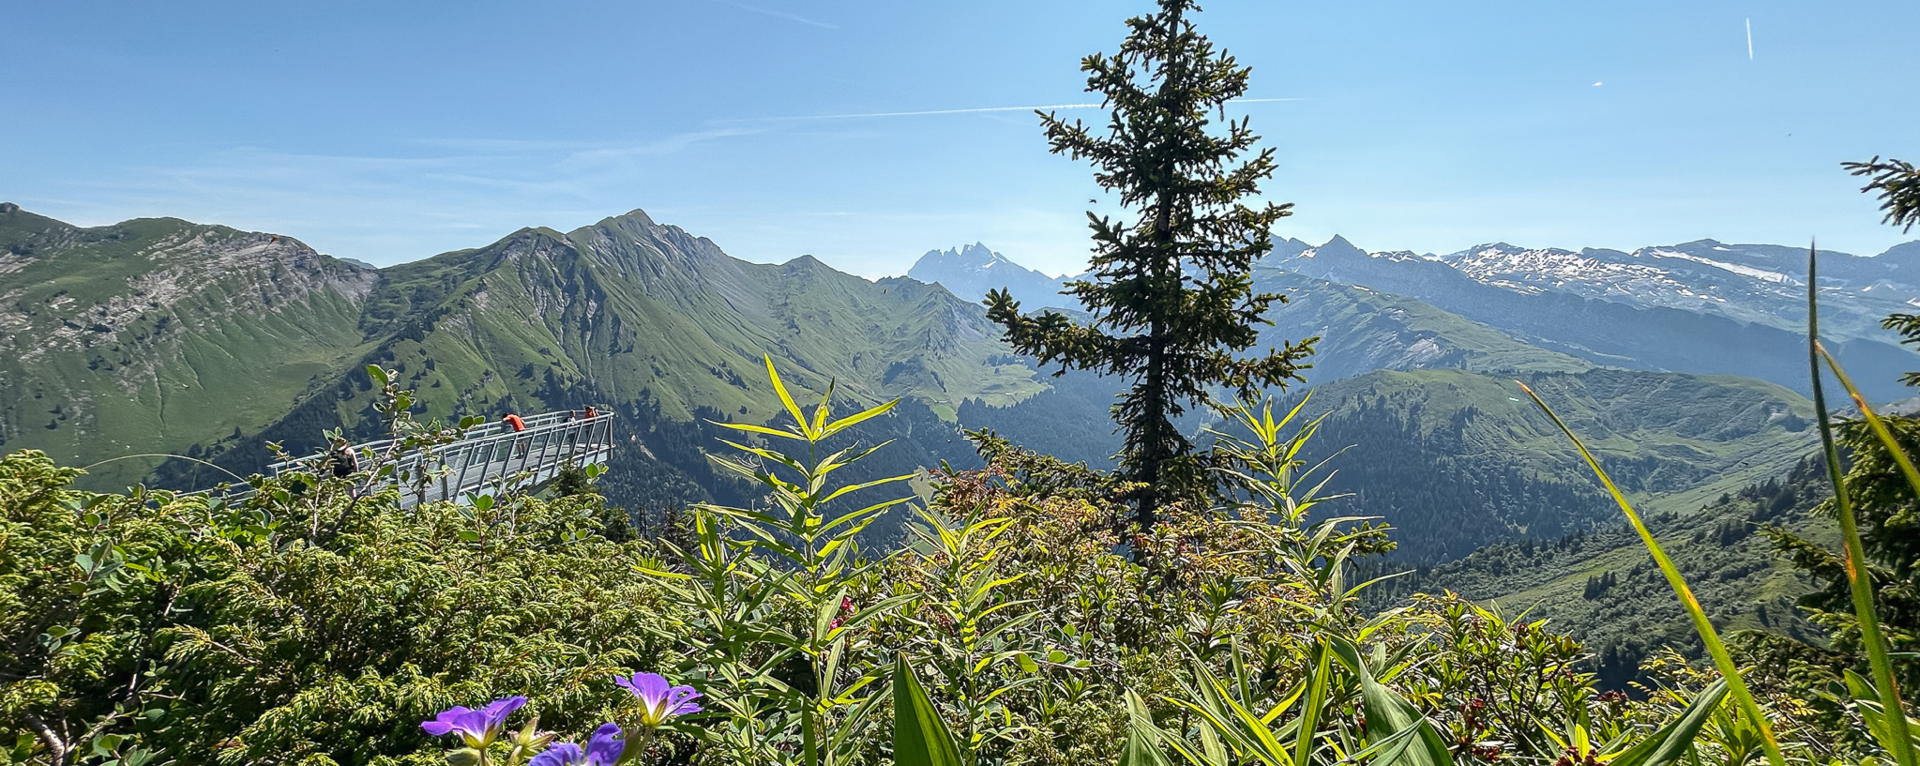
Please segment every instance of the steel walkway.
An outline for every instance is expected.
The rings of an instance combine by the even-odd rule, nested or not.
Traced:
[[[399,488],[401,507],[480,495],[536,489],[556,479],[565,468],[605,464],[612,453],[612,415],[601,412],[587,419],[578,411],[561,411],[523,417],[526,430],[515,432],[499,421],[472,428],[462,440],[427,450],[410,451],[391,458],[394,470],[387,478],[374,480],[371,489]],[[330,466],[327,452],[270,465],[273,476],[292,471],[326,472]],[[378,470],[375,462],[391,448],[391,439],[353,445],[363,470]]]

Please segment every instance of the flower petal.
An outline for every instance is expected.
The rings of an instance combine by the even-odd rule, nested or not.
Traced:
[[[652,673],[639,673],[634,675],[635,691],[650,707],[657,706],[659,702],[665,699],[671,688],[671,684],[663,676]]]
[[[492,702],[485,710],[490,728],[497,728],[504,724],[506,718],[525,704],[527,700],[526,696],[516,695]]]
[[[625,744],[620,727],[613,723],[605,723],[597,729],[592,736],[586,749],[587,763],[597,766],[615,766],[619,761],[624,749]]]
[[[469,708],[462,706],[456,706],[447,710],[438,713],[434,719],[422,722],[421,727],[431,736],[442,736],[452,732],[459,726],[462,717],[472,712]]]
[[[579,745],[572,743],[558,743],[553,745],[541,754],[536,756],[529,762],[529,766],[578,766],[586,761],[586,756],[583,750]]]

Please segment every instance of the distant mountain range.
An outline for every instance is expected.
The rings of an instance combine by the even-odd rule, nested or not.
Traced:
[[[1531,250],[1496,243],[1437,258],[1402,252],[1367,253],[1339,236],[1325,244],[1261,263],[1261,274],[1294,273],[1410,296],[1539,346],[1610,366],[1757,377],[1806,393],[1804,277],[1805,250],[1765,245],[1721,245],[1710,240],[1669,247],[1644,248],[1635,252]],[[1877,324],[1888,313],[1914,309],[1920,299],[1920,251],[1911,243],[1891,250],[1881,258],[1860,258],[1840,253],[1823,254],[1822,324],[1831,345],[1869,395],[1887,400],[1909,395],[1898,379],[1917,359]]]
[[[816,396],[832,380],[849,407],[903,397],[895,415],[869,422],[854,439],[896,441],[872,470],[895,474],[944,461],[972,464],[961,429],[991,427],[1029,447],[1101,464],[1118,445],[1106,412],[1118,383],[1081,373],[1056,379],[1009,351],[977,302],[989,287],[1008,286],[1029,310],[1069,303],[1057,278],[1026,268],[980,244],[927,253],[905,279],[862,280],[805,256],[776,266],[734,260],[710,241],[636,211],[569,232],[526,227],[491,244],[376,270],[321,254],[289,237],[160,218],[86,229],[0,204],[0,450],[42,448],[67,464],[92,465],[91,487],[145,481],[185,489],[220,479],[198,459],[243,472],[264,466],[270,441],[297,452],[316,448],[322,428],[374,433],[368,363],[399,370],[429,416],[523,412],[598,403],[621,415],[628,442],[606,484],[610,499],[637,508],[747,496],[706,463],[719,420],[769,421],[782,411],[764,382],[761,355],[771,355],[791,386]],[[1255,273],[1259,289],[1288,293],[1263,341],[1320,337],[1309,379],[1333,441],[1368,442],[1337,459],[1374,485],[1345,510],[1382,514],[1411,533],[1407,556],[1441,561],[1493,540],[1580,530],[1607,517],[1578,464],[1519,408],[1508,378],[1527,377],[1557,391],[1646,499],[1684,499],[1779,470],[1804,453],[1806,402],[1786,389],[1804,388],[1804,345],[1791,326],[1790,249],[1695,243],[1628,254],[1522,250],[1496,244],[1445,257],[1367,253],[1338,238],[1320,246],[1284,239]],[[1913,298],[1909,248],[1874,258],[1832,257],[1828,323],[1855,375],[1890,396],[1915,357],[1871,327],[1879,312]],[[1699,374],[1744,374],[1776,385]],[[1360,468],[1392,465],[1385,479]]]

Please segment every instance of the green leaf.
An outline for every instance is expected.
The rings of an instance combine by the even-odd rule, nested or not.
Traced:
[[[1136,693],[1130,690],[1125,693],[1130,722],[1127,738],[1118,761],[1118,766],[1171,766],[1160,746],[1161,732],[1152,720],[1150,712]]]
[[[1454,766],[1451,754],[1434,725],[1408,701],[1376,680],[1355,644],[1338,639],[1333,645],[1342,662],[1353,672],[1360,681],[1368,738],[1377,742],[1418,729],[1409,744],[1389,762],[1409,766]]]
[[[1668,766],[1679,761],[1688,751],[1694,739],[1710,720],[1713,712],[1727,695],[1728,685],[1724,677],[1706,688],[1689,704],[1680,717],[1607,763],[1611,766]]]
[[[1324,642],[1317,647],[1319,658],[1313,674],[1309,680],[1306,698],[1299,718],[1294,753],[1294,762],[1308,765],[1317,733],[1319,715],[1325,706],[1331,672],[1331,652]]]
[[[897,656],[893,676],[893,691],[895,712],[894,731],[894,753],[896,766],[963,766],[959,750],[944,720],[929,698],[903,655]]]
[[[373,381],[376,387],[384,388],[389,384],[390,380],[387,371],[378,365],[367,365],[366,372]]]
[[[751,424],[708,421],[715,425],[725,428],[746,432],[754,433],[792,440],[804,440],[806,436],[789,431]]]
[[[896,399],[825,425],[822,431],[822,436],[830,436],[856,424],[885,413],[892,409],[900,401]]]
[[[799,425],[803,432],[810,438],[812,433],[807,429],[808,421],[784,385],[773,364],[770,355],[763,355],[769,378],[785,408]]]

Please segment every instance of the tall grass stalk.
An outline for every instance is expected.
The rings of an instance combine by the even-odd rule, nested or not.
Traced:
[[[1565,422],[1525,383],[1516,381],[1533,401],[1571,441],[1621,509],[1638,534],[1681,601],[1721,675],[1726,679],[1729,689],[1744,711],[1757,725],[1762,736],[1764,751],[1770,766],[1785,766],[1785,761],[1768,720],[1747,688],[1735,664],[1708,617],[1682,575],[1627,499],[1602,468],[1595,457]]]
[[[1892,753],[1899,766],[1916,766],[1914,747],[1889,657],[1890,650],[1881,631],[1863,545],[1843,477],[1840,460],[1823,391],[1820,369],[1823,360],[1840,382],[1914,488],[1920,495],[1920,472],[1835,359],[1819,341],[1817,285],[1817,251],[1810,246],[1808,273],[1808,321],[1811,388],[1828,474],[1835,491],[1836,508],[1845,546],[1845,566],[1857,618],[1890,735],[1884,744]]]

